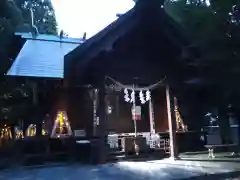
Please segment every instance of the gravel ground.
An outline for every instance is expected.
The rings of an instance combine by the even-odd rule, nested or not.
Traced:
[[[219,165],[219,163],[214,165],[208,164],[204,165],[204,162],[195,162],[195,163],[184,161],[175,162],[168,160],[163,160],[144,162],[121,162],[110,164],[100,165],[94,166],[72,165],[66,165],[49,167],[31,168],[18,168],[5,170],[0,172],[0,180],[81,180],[148,180],[156,180],[187,179],[207,179],[211,180],[218,179],[240,179],[239,173],[235,167],[237,165],[231,166],[228,164]]]

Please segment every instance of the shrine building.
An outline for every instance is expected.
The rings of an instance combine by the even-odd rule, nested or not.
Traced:
[[[98,139],[99,152],[103,155],[106,135],[113,134],[122,135],[140,135],[146,133],[154,134],[169,133],[170,143],[170,153],[173,158],[177,157],[176,132],[194,131],[198,126],[197,121],[193,122],[191,118],[196,114],[197,108],[190,103],[190,99],[194,98],[195,94],[186,96],[189,91],[194,90],[198,73],[190,64],[200,56],[198,50],[191,47],[191,39],[187,31],[171,18],[165,11],[163,7],[164,0],[139,0],[134,7],[98,33],[85,41],[78,39],[39,35],[33,38],[30,34],[16,34],[25,40],[23,47],[7,74],[11,77],[23,77],[33,84],[35,95],[34,102],[35,106],[44,106],[48,103],[45,113],[52,113],[52,120],[59,109],[66,112],[74,137],[79,131],[84,132],[86,139]],[[43,122],[35,120],[38,124]]]

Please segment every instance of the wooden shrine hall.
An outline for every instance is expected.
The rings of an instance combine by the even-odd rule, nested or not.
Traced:
[[[105,159],[106,151],[105,147],[106,143],[106,135],[110,133],[119,133],[142,132],[151,131],[151,133],[169,131],[170,143],[170,153],[172,158],[177,158],[178,154],[176,144],[176,118],[179,119],[179,114],[175,117],[176,107],[174,112],[174,97],[183,99],[184,93],[183,89],[189,88],[186,82],[193,78],[192,69],[187,64],[195,59],[199,55],[197,50],[192,48],[188,48],[190,41],[186,31],[170,17],[165,12],[163,6],[164,0],[138,0],[134,7],[129,11],[121,16],[114,22],[94,36],[87,40],[65,56],[64,61],[64,79],[67,83],[67,112],[73,129],[85,129],[88,137],[92,138],[97,138],[97,145],[101,159]],[[137,108],[141,108],[141,112],[137,114]]]

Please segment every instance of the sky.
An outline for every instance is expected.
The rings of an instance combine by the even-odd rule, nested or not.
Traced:
[[[117,19],[116,14],[119,13],[124,13],[131,9],[134,5],[133,0],[52,0],[52,3],[55,10],[56,18],[58,25],[59,30],[63,30],[71,37],[81,37],[85,31],[87,34],[87,39],[94,35],[98,32],[103,29],[112,22]]]

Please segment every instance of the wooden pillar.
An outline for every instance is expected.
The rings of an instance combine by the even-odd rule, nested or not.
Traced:
[[[36,126],[36,136],[40,137],[41,135],[42,137],[42,120],[39,113],[40,111],[41,110],[37,108],[41,108],[38,105],[38,95],[39,97],[38,88],[38,84],[35,82],[32,83],[33,96],[33,100],[34,112],[36,113],[34,118],[35,118]]]
[[[17,139],[16,138],[16,134],[15,131],[14,126],[11,126],[10,131],[11,129],[12,139],[13,140]]]
[[[97,134],[97,124],[98,126],[97,121],[97,108],[98,94],[98,89],[94,89],[92,93],[93,93],[93,99],[92,97],[93,103],[93,136],[95,137]]]
[[[95,150],[98,151],[98,163],[105,163],[107,158],[107,139],[106,141],[107,133],[107,128],[106,113],[105,96],[106,92],[105,88],[105,84],[104,81],[101,81],[101,84],[99,84],[98,99],[98,116],[99,120],[97,128],[97,135],[99,139],[98,145],[98,149]]]
[[[149,101],[149,113],[150,127],[150,132],[151,134],[155,134],[155,128],[154,115],[154,111],[153,102],[151,98]]]
[[[178,157],[178,153],[176,141],[176,123],[174,115],[174,111],[172,102],[173,98],[172,100],[170,93],[169,86],[170,85],[166,84],[166,94],[167,108],[168,120],[169,130],[170,146],[170,158],[175,159],[179,158]]]

